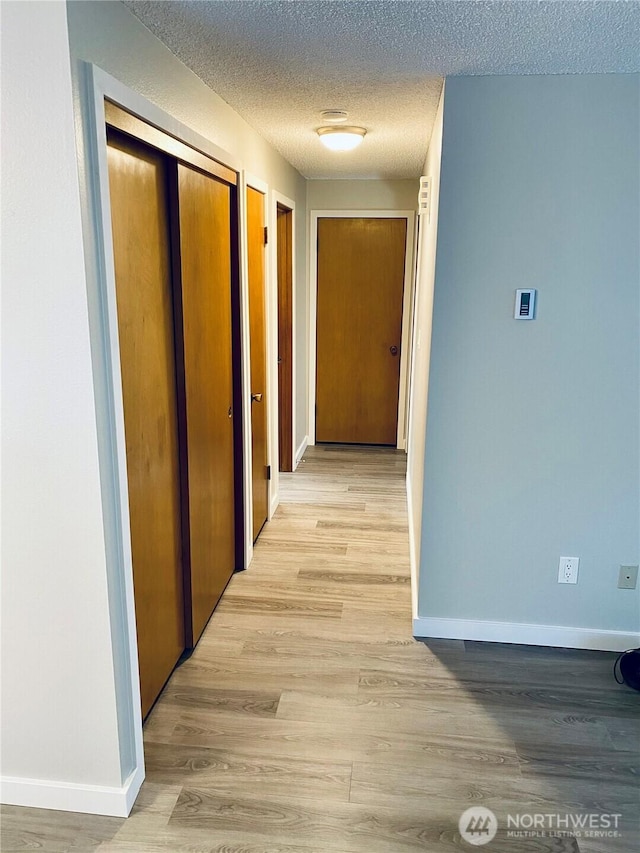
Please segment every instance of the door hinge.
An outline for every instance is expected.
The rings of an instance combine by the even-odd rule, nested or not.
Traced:
[[[268,243],[268,228],[266,225],[264,228],[264,244],[267,245]]]
[[[266,466],[267,476],[267,480],[271,481],[271,465],[267,465],[269,466]]]

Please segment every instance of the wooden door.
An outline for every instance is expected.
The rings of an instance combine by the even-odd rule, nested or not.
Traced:
[[[292,408],[293,398],[292,382],[293,364],[292,321],[293,300],[292,273],[293,268],[292,241],[293,211],[278,205],[277,210],[277,266],[278,288],[278,402],[279,470],[285,472],[293,472],[293,412]]]
[[[318,222],[317,368],[316,383],[316,441],[331,442],[396,445],[406,233],[406,220],[398,218],[320,218]]]
[[[232,334],[231,187],[226,183],[179,162],[177,178],[179,221],[178,252],[181,283],[181,321],[187,451],[190,573],[190,608],[191,626],[187,625],[187,643],[196,644],[235,567],[235,543]]]
[[[266,348],[265,281],[265,252],[264,195],[253,188],[247,187],[248,270],[250,334],[251,409],[253,516],[253,538],[255,542],[267,519],[269,498],[267,440],[267,391]]]
[[[143,717],[147,714],[185,647],[180,525],[180,496],[172,298],[166,161],[162,154],[111,130],[108,136],[108,158],[125,430],[133,571],[142,707]]]

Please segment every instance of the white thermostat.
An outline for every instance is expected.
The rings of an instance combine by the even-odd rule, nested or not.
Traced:
[[[537,291],[534,289],[518,289],[516,292],[514,318],[520,320],[530,320],[534,319],[536,298]]]

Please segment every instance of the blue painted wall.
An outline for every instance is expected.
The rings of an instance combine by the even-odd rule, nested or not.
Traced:
[[[639,563],[639,507],[640,148],[638,75],[453,78],[447,80],[426,451],[419,603],[418,615],[638,631],[640,606],[637,592],[617,590],[618,564]],[[539,288],[537,320],[525,322],[513,320],[514,290],[525,286]],[[578,585],[557,585],[559,556],[581,557]]]

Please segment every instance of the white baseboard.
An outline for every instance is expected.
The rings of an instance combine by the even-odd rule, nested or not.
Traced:
[[[144,767],[139,767],[132,773],[121,787],[85,785],[44,780],[9,777],[0,777],[0,800],[3,804],[45,809],[67,811],[118,817],[128,817],[144,779]]]
[[[416,542],[415,531],[413,521],[413,507],[411,481],[409,472],[407,471],[406,480],[407,514],[408,520],[409,542],[410,566],[411,593],[412,607],[412,614],[414,621],[417,617],[419,579],[418,558],[416,547]]]
[[[294,458],[294,470],[296,469],[306,450],[309,443],[309,437],[306,435],[296,452]]]
[[[611,651],[618,652],[631,648],[640,647],[640,634],[607,630],[553,626],[518,623],[483,621],[429,617],[418,617],[413,619],[413,635],[417,638],[442,638],[557,647]]]

